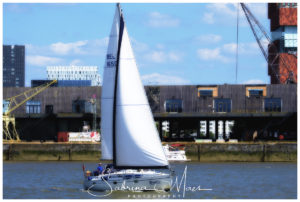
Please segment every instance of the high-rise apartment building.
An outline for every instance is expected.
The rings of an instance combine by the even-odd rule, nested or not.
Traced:
[[[271,84],[286,83],[292,80],[297,83],[297,3],[268,3],[268,17],[270,21],[271,39],[277,50],[275,51],[269,46],[269,61],[276,61],[272,64],[269,63],[268,72],[271,78]]]
[[[58,80],[58,86],[100,86],[101,84],[101,80],[99,72],[98,74],[98,70],[97,66],[47,66],[47,79],[50,80],[54,80],[54,79]]]
[[[24,87],[25,83],[25,46],[19,45],[3,45],[3,87]]]

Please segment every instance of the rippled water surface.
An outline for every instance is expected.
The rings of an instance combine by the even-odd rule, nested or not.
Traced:
[[[82,190],[83,173],[82,172],[82,162],[3,162],[3,199],[97,199],[106,194],[110,195],[101,198],[111,198],[115,199],[122,198],[126,199],[137,198],[142,198],[151,199],[155,198],[186,199],[232,199],[285,199],[297,199],[297,163],[196,163],[192,162],[188,163],[175,163],[171,165],[177,175],[178,183],[178,188],[174,187],[171,192],[166,193],[150,192],[126,192],[118,191],[111,194],[102,192],[97,192],[89,193]],[[96,167],[96,162],[85,162],[85,167],[92,170]],[[185,166],[187,168],[186,173],[186,181],[184,175]],[[181,186],[179,184],[183,178]],[[184,190],[184,181],[185,183],[185,193]]]

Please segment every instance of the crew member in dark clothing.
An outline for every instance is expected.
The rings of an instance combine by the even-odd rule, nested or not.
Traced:
[[[104,169],[104,174],[114,173],[112,172],[114,172],[113,165],[111,164],[107,164],[105,171]]]

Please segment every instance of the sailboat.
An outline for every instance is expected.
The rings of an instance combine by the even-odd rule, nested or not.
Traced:
[[[122,12],[118,2],[110,34],[104,72],[101,101],[101,126],[102,130],[101,143],[101,159],[112,161],[113,172],[94,176],[90,173],[85,175],[84,180],[84,189],[89,190],[103,191],[108,190],[127,190],[131,191],[162,190],[166,191],[170,190],[172,179],[168,161],[165,155],[154,121],[142,82],[141,81]]]

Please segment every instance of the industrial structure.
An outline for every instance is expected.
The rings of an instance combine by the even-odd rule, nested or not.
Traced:
[[[268,33],[264,27],[260,24],[259,20],[255,17],[246,4],[240,3],[243,11],[249,24],[252,31],[260,49],[262,53],[265,58],[268,65],[268,74],[270,77],[270,84],[282,84],[297,83],[297,3],[268,3],[268,16],[270,20],[271,37]],[[265,44],[267,41],[267,46]],[[238,48],[237,53],[238,55]],[[238,40],[238,34],[237,37]]]
[[[235,121],[230,138],[245,140],[252,140],[252,135],[256,132],[259,138],[272,139],[278,137],[279,134],[285,134],[286,138],[296,139],[297,125],[297,84],[286,85],[282,84],[275,85],[212,85],[190,86],[146,86],[146,91],[150,105],[156,121],[157,121],[160,134],[165,140],[194,140],[195,138],[226,139],[225,135],[226,131],[222,129],[227,127],[228,122]],[[99,128],[100,118],[100,113],[101,87],[53,87],[45,90],[44,93],[37,95],[31,101],[37,109],[33,111],[25,110],[29,105],[27,104],[18,108],[13,113],[20,128],[16,129],[20,131],[20,138],[26,140],[37,140],[42,139],[54,140],[59,132],[69,131],[72,132],[77,132],[81,130],[83,121],[94,123],[94,108],[90,101],[92,99],[97,100],[96,107],[97,117],[96,128]],[[17,93],[26,91],[29,88],[4,88],[3,94],[4,98],[10,97]],[[201,133],[201,126],[204,121],[206,126],[208,126],[212,124],[216,126],[214,131],[206,127],[207,132]],[[163,137],[162,123],[168,121],[168,135]]]
[[[100,86],[101,84],[101,80],[99,72],[98,74],[98,70],[97,66],[76,66],[70,65],[72,66],[47,66],[47,79],[50,80],[54,80],[54,79],[58,81],[58,86]]]
[[[25,81],[25,46],[19,45],[3,45],[3,87],[24,87]]]
[[[274,46],[269,45],[269,54],[270,60],[274,60],[274,64],[269,64],[268,71],[272,84],[279,83],[284,83],[289,80],[297,84],[297,3],[268,3],[268,17],[270,20],[270,29],[272,36],[272,43]],[[276,74],[279,75],[279,79],[275,78],[275,75]],[[275,74],[273,74],[272,71],[274,68]]]
[[[35,101],[30,101],[33,97],[44,91],[46,89],[52,84],[57,82],[55,79],[47,84],[33,88],[30,88],[26,90],[27,91],[21,93],[4,99],[3,102],[3,131],[4,139],[13,141],[14,140],[20,141],[20,139],[18,133],[16,129],[16,123],[15,118],[12,113],[14,111],[24,104],[25,102],[30,103],[34,102]],[[26,113],[40,113],[40,110],[34,106],[31,106],[26,104]]]

